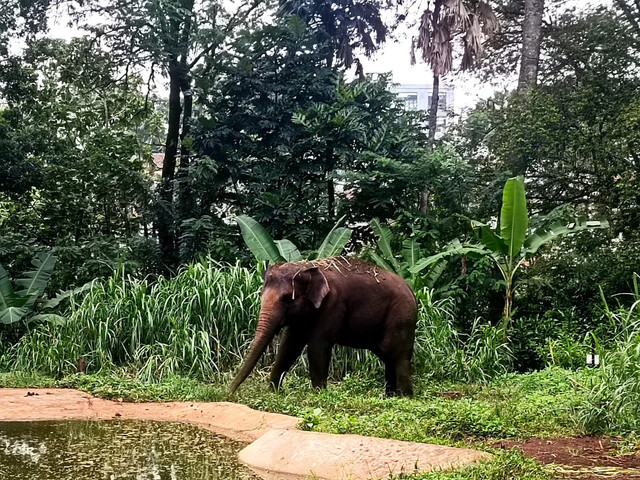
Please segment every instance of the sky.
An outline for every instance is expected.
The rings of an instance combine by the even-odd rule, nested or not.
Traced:
[[[425,64],[419,63],[413,66],[410,63],[410,53],[411,36],[407,30],[397,32],[398,39],[386,42],[383,46],[372,58],[363,60],[364,73],[382,73],[391,72],[393,81],[400,84],[430,84],[432,75],[429,69]],[[488,99],[498,90],[515,88],[517,77],[507,78],[497,84],[484,83],[471,73],[457,73],[449,74],[441,79],[442,83],[454,86],[454,113],[460,114],[476,105],[478,101]],[[82,33],[77,30],[70,28],[66,25],[67,21],[65,15],[60,15],[51,22],[49,34],[54,37],[69,39]],[[581,9],[599,5],[609,5],[612,0],[564,0],[564,8],[570,8],[574,7]],[[160,95],[164,91],[168,92],[167,87],[159,83],[158,88]]]
[[[397,41],[391,41],[386,43],[383,48],[370,59],[364,59],[363,64],[366,73],[376,73],[391,72],[393,81],[400,84],[431,84],[432,73],[426,64],[419,63],[413,66],[410,63],[410,54],[411,36],[409,31],[399,32],[401,38]],[[459,115],[466,110],[474,107],[479,101],[488,99],[498,90],[515,88],[517,81],[517,76],[505,79],[498,83],[492,84],[479,80],[474,74],[455,72],[443,77],[442,83],[454,86],[454,112]],[[611,0],[565,0],[563,8],[570,8],[585,9],[600,5],[611,5]],[[456,63],[454,59],[454,68]]]

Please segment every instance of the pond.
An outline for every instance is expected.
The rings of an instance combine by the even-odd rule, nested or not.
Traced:
[[[206,479],[251,480],[259,479],[250,470],[237,461],[237,452],[245,446],[192,425],[166,422],[113,420],[105,421],[0,422],[0,480],[111,480],[128,479],[143,480],[202,480]]]

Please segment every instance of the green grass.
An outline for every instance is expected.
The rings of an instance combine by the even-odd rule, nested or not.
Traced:
[[[539,436],[569,435],[583,433],[575,417],[576,408],[584,401],[588,390],[575,385],[585,383],[592,373],[588,371],[575,373],[559,369],[549,369],[529,375],[508,375],[485,384],[433,382],[424,377],[417,380],[415,397],[409,398],[388,398],[383,395],[382,378],[349,376],[341,382],[332,382],[325,391],[312,390],[308,379],[294,375],[287,379],[281,392],[269,391],[264,372],[249,379],[233,397],[227,397],[226,391],[231,375],[222,383],[211,384],[179,376],[168,377],[158,382],[149,383],[125,372],[104,372],[94,375],[72,375],[59,380],[13,373],[0,375],[0,386],[57,386],[78,388],[105,398],[133,401],[213,401],[230,400],[246,404],[257,409],[288,414],[301,417],[301,429],[335,433],[350,433],[412,441],[457,445],[490,442],[494,439]]]
[[[134,370],[139,378],[149,381],[178,374],[201,379],[213,378],[218,374],[235,366],[252,337],[259,310],[261,275],[257,270],[234,266],[223,266],[209,260],[184,267],[173,279],[160,278],[156,281],[132,278],[117,271],[112,278],[97,284],[82,298],[72,298],[70,307],[61,313],[68,319],[63,325],[43,323],[30,328],[15,345],[6,348],[0,356],[0,362],[7,370],[40,371],[52,376],[62,376],[76,372],[78,359],[82,357],[86,364],[87,371],[94,372],[121,366]]]
[[[272,392],[267,387],[267,372],[260,371],[253,375],[233,397],[227,397],[227,387],[233,375],[227,374],[221,377],[221,382],[211,384],[180,376],[170,376],[153,383],[142,381],[135,374],[121,370],[89,375],[74,374],[60,379],[16,372],[0,374],[0,387],[21,387],[52,386],[77,388],[105,398],[129,401],[233,401],[246,404],[254,408],[301,417],[300,429],[334,433],[350,433],[482,449],[495,455],[492,460],[454,471],[389,477],[394,480],[467,480],[494,479],[549,480],[554,478],[534,460],[525,458],[519,450],[497,450],[493,447],[500,439],[574,435],[584,433],[576,417],[577,408],[585,402],[590,390],[585,386],[599,373],[593,370],[569,371],[554,367],[527,375],[509,374],[484,383],[434,382],[424,375],[416,380],[416,396],[409,398],[388,398],[383,395],[382,376],[362,377],[350,375],[341,382],[331,382],[327,390],[319,391],[312,389],[306,376],[290,375],[280,392]]]
[[[534,460],[524,457],[520,451],[513,449],[505,451],[491,451],[494,456],[492,460],[473,465],[457,470],[414,475],[407,475],[391,476],[389,480],[517,480],[550,480],[554,478],[551,474],[544,470],[542,466]]]
[[[70,305],[56,312],[67,319],[63,323],[26,325],[19,340],[11,344],[3,340],[0,325],[0,371],[39,371],[58,378],[77,372],[79,357],[84,360],[87,372],[94,373],[122,368],[148,382],[179,375],[202,380],[217,381],[239,364],[253,336],[260,308],[260,293],[262,278],[260,270],[219,264],[209,259],[183,267],[174,278],[136,279],[118,271],[109,279],[96,283],[85,296],[71,297]],[[420,307],[416,338],[415,363],[419,371],[435,379],[485,381],[510,369],[511,353],[497,328],[477,323],[468,335],[457,331],[451,301],[434,300],[430,291],[422,290],[417,295]],[[380,374],[381,365],[377,357],[366,351],[337,347],[332,364],[331,378],[340,378],[351,371],[368,376]],[[269,349],[264,361],[267,365],[273,361],[273,350]]]

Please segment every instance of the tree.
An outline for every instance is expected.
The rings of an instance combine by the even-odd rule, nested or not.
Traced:
[[[185,178],[190,168],[191,157],[193,113],[193,70],[202,67],[209,76],[216,76],[220,60],[220,52],[227,49],[238,29],[255,21],[262,11],[263,2],[256,0],[236,6],[214,0],[197,3],[193,0],[110,0],[105,3],[90,3],[79,11],[78,18],[82,19],[89,16],[105,19],[102,23],[89,28],[97,40],[105,44],[125,69],[125,76],[131,71],[147,70],[149,84],[158,72],[169,79],[169,95],[166,137],[164,144],[164,159],[160,184],[158,190],[158,211],[156,217],[157,232],[164,262],[167,267],[174,266],[178,259],[178,243],[181,221],[187,215],[184,211],[189,202],[190,195],[188,183],[179,182],[184,191],[176,191],[175,186],[178,178]]]
[[[134,244],[146,243],[140,236],[151,222],[150,201],[150,184],[146,171],[151,159],[151,148],[144,140],[162,126],[149,101],[140,92],[140,80],[131,76],[126,84],[118,80],[119,67],[111,61],[111,56],[83,38],[68,42],[44,39],[32,43],[20,57],[11,58],[0,70],[0,87],[6,103],[0,127],[8,135],[3,139],[12,144],[0,154],[9,161],[2,166],[8,168],[9,183],[0,182],[1,213],[0,218],[0,260],[7,268],[15,271],[37,251],[54,248],[65,269],[58,269],[54,282],[60,287],[88,280],[105,271],[107,262],[117,263],[129,257]],[[21,178],[21,183],[10,182],[12,178]],[[106,262],[104,257],[107,251],[112,258]]]
[[[192,188],[195,195],[196,217],[210,216],[220,222],[219,228],[224,228],[219,205],[227,205],[224,214],[247,214],[268,225],[275,238],[289,238],[303,249],[308,249],[324,237],[336,219],[328,215],[326,207],[327,175],[324,152],[313,148],[313,140],[302,125],[294,121],[294,115],[302,109],[332,101],[336,94],[336,73],[325,66],[324,53],[317,47],[317,37],[300,18],[293,16],[275,25],[266,26],[239,38],[234,46],[239,58],[228,66],[224,76],[214,83],[203,77],[198,84],[201,91],[202,114],[195,145],[199,153],[194,164]]]
[[[480,1],[446,0],[434,0],[432,8],[430,4],[422,13],[417,38],[412,40],[412,63],[415,63],[415,48],[420,51],[422,60],[429,65],[433,73],[433,81],[431,103],[429,111],[429,136],[432,141],[435,137],[436,129],[440,78],[453,69],[454,41],[456,37],[461,37],[462,49],[461,69],[465,70],[475,67],[483,52],[482,40],[486,36],[490,36],[498,27],[497,19],[488,3]]]
[[[505,300],[501,327],[506,335],[512,316],[514,292],[516,287],[515,278],[520,268],[538,252],[539,248],[560,236],[594,228],[608,228],[608,221],[597,221],[580,218],[569,221],[558,221],[551,224],[544,224],[527,236],[529,221],[523,176],[508,179],[503,189],[502,204],[499,220],[499,234],[494,233],[490,225],[474,220],[470,220],[473,230],[483,246],[479,248],[472,246],[460,246],[429,257],[417,263],[410,271],[418,272],[445,257],[454,254],[488,255],[499,269],[505,283]]]
[[[318,46],[326,52],[326,66],[330,68],[336,63],[348,69],[355,63],[358,67],[359,76],[363,74],[360,62],[356,55],[360,50],[367,56],[373,54],[386,39],[387,29],[381,17],[379,2],[373,0],[280,0],[279,15],[285,18],[293,14],[305,21],[318,35]]]
[[[457,144],[463,157],[468,159],[475,172],[475,186],[470,189],[476,201],[471,218],[489,218],[500,207],[499,187],[508,176],[525,173],[527,180],[527,196],[530,212],[556,216],[563,212],[577,217],[603,217],[609,219],[610,229],[564,238],[536,259],[532,267],[521,272],[526,283],[519,289],[521,301],[518,313],[519,318],[543,317],[547,311],[574,309],[581,318],[595,319],[601,303],[599,288],[608,296],[629,291],[640,253],[637,234],[640,224],[639,177],[637,156],[640,128],[637,92],[640,85],[636,70],[638,51],[634,46],[637,40],[624,17],[614,10],[602,8],[576,15],[573,11],[556,19],[552,28],[547,26],[543,46],[544,54],[540,63],[538,85],[527,92],[501,93],[474,111],[462,125],[464,135]]]
[[[525,0],[524,5],[524,17],[522,29],[522,46],[518,89],[525,90],[536,85],[537,79],[542,37],[542,21],[544,10],[544,0]]]

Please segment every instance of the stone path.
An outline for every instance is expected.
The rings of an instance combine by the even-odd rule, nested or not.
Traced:
[[[79,419],[87,420],[126,419],[172,421],[194,424],[218,434],[250,444],[239,453],[239,458],[266,480],[298,480],[308,477],[329,480],[350,480],[385,479],[392,473],[408,473],[450,469],[489,458],[489,454],[473,450],[352,435],[338,435],[299,431],[295,429],[300,420],[286,415],[256,411],[246,406],[224,402],[123,403],[100,399],[76,390],[66,389],[0,389],[0,421],[26,421]]]

